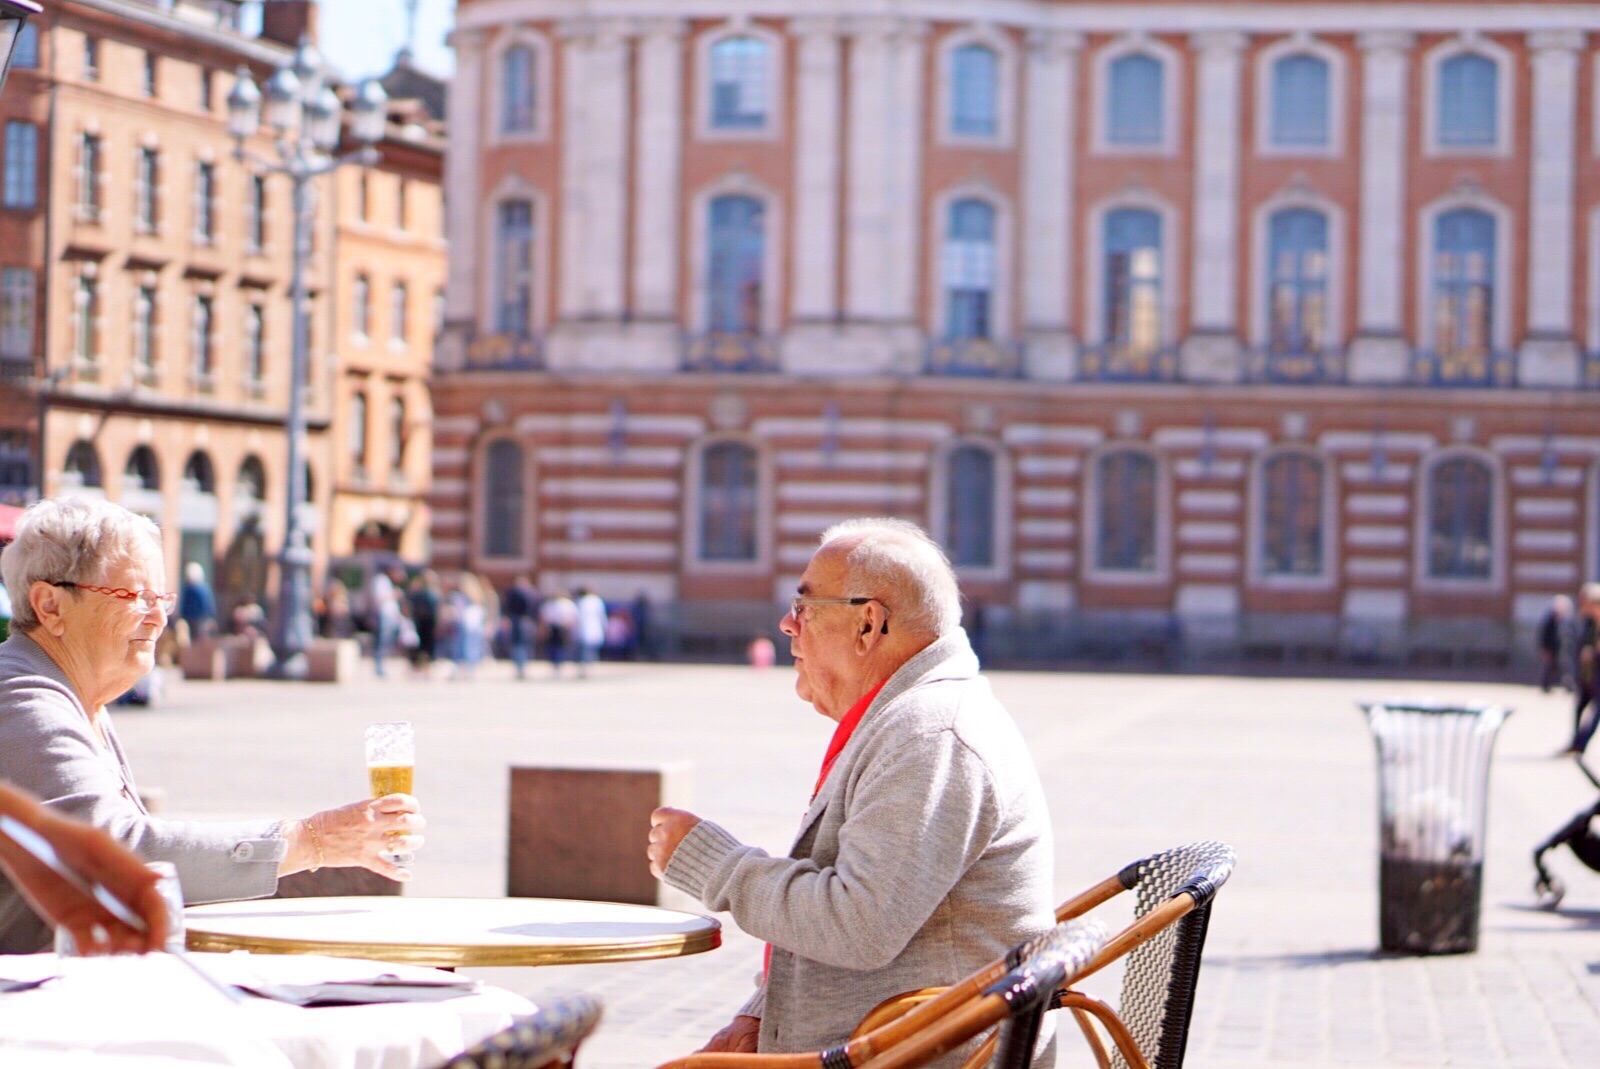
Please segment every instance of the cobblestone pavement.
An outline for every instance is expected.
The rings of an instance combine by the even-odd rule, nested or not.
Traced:
[[[1570,892],[1559,914],[1533,910],[1529,850],[1595,794],[1569,762],[1550,757],[1571,730],[1568,699],[1513,685],[999,672],[994,686],[1022,725],[1043,775],[1057,827],[1056,883],[1061,898],[1153,850],[1199,838],[1221,838],[1236,846],[1240,866],[1216,903],[1187,1065],[1199,1069],[1319,1069],[1326,1066],[1600,1067],[1600,878],[1563,851],[1553,859]],[[506,766],[517,764],[632,766],[677,760],[691,763],[695,809],[770,850],[786,849],[832,726],[794,698],[788,670],[652,665],[601,665],[593,679],[513,681],[503,666],[489,666],[475,683],[393,678],[334,687],[245,681],[176,684],[158,709],[119,711],[117,721],[142,782],[165,790],[168,813],[202,818],[295,814],[363,795],[359,729],[371,719],[411,718],[419,727],[418,789],[431,823],[413,894],[490,896],[504,893]],[[1356,701],[1390,696],[1502,702],[1517,709],[1499,738],[1492,784],[1481,946],[1476,954],[1427,958],[1379,956],[1377,942],[1375,759]],[[748,992],[760,946],[725,919],[725,947],[712,953],[677,960],[563,968],[481,970],[482,977],[537,998],[581,988],[605,999],[608,1016],[583,1055],[585,1069],[650,1067],[693,1048],[726,1020]],[[1062,1068],[1090,1064],[1079,1042],[1061,1043]],[[1114,996],[1116,975],[1091,979],[1089,991]]]

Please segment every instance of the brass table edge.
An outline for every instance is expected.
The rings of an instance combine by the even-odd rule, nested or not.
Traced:
[[[644,942],[634,941],[553,947],[489,945],[481,946],[370,943],[339,941],[299,940],[188,930],[187,950],[205,952],[245,951],[284,954],[322,954],[335,957],[367,958],[390,962],[452,968],[461,967],[529,966],[607,962],[688,956],[720,947],[720,926],[706,930]]]

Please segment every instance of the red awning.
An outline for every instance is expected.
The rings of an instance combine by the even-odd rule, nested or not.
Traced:
[[[19,507],[0,504],[0,542],[10,541],[14,536],[15,523],[24,510]]]

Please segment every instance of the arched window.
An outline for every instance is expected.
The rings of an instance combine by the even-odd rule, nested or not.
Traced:
[[[161,484],[159,464],[153,451],[148,446],[140,445],[135,448],[130,455],[124,473],[124,487],[128,489],[141,490],[158,490]]]
[[[14,49],[12,64],[13,69],[37,69],[40,62],[39,33],[37,24],[29,22],[23,25],[18,33]]]
[[[1328,265],[1328,226],[1326,216],[1314,209],[1296,208],[1279,211],[1270,217],[1268,229],[1268,286],[1269,348],[1276,354],[1306,354],[1320,352],[1327,344],[1329,327],[1327,309]]]
[[[86,441],[81,440],[74,443],[68,451],[64,465],[64,472],[70,483],[77,486],[98,488],[103,486],[103,477],[99,456],[93,445]]]
[[[533,133],[535,125],[535,58],[531,46],[518,44],[509,48],[502,54],[500,63],[501,85],[501,131],[508,134]]]
[[[959,136],[980,137],[996,137],[999,131],[999,57],[992,48],[979,44],[966,44],[951,52],[950,113],[951,132]]]
[[[1495,220],[1488,212],[1463,207],[1439,215],[1434,224],[1434,296],[1432,313],[1435,352],[1444,360],[1481,362],[1493,349],[1493,318],[1496,245]]]
[[[1446,58],[1438,67],[1436,137],[1438,145],[1450,147],[1493,147],[1498,141],[1498,119],[1499,69],[1494,60],[1482,54],[1467,52]]]
[[[947,336],[953,340],[991,337],[996,269],[996,210],[986,201],[970,198],[952,202],[948,214],[948,228],[942,264],[946,296]]]
[[[714,129],[747,131],[760,129],[766,125],[770,106],[771,50],[767,42],[751,36],[730,36],[716,42],[710,47],[710,124]]]
[[[1149,355],[1160,348],[1163,340],[1162,313],[1163,260],[1161,217],[1149,209],[1121,208],[1107,213],[1104,223],[1104,311],[1104,334],[1107,345],[1117,352],[1133,355]]]
[[[1096,567],[1102,571],[1154,572],[1157,566],[1156,467],[1153,457],[1140,451],[1125,449],[1108,453],[1099,459],[1097,470],[1098,512],[1095,539]]]
[[[516,558],[524,554],[523,516],[523,454],[519,446],[511,440],[501,439],[490,444],[485,452],[483,553],[488,557]]]
[[[758,496],[758,474],[756,453],[751,447],[735,442],[720,442],[708,446],[703,453],[700,495],[700,558],[706,561],[739,562],[757,560]]]
[[[531,201],[523,199],[501,201],[498,212],[496,237],[498,273],[498,298],[496,312],[496,328],[498,333],[524,338],[531,332],[533,283],[533,207]]]
[[[357,391],[351,395],[347,433],[348,452],[352,462],[359,469],[364,468],[367,460],[367,430],[368,402],[364,392]],[[359,478],[364,473],[358,470],[356,474]]]
[[[1493,478],[1487,463],[1472,457],[1456,457],[1439,462],[1429,472],[1427,487],[1427,573],[1430,578],[1457,579],[1488,579],[1492,573],[1493,540],[1492,536]]]
[[[1267,577],[1297,577],[1320,576],[1323,571],[1324,533],[1323,529],[1324,469],[1321,461],[1302,453],[1285,453],[1269,458],[1262,466],[1261,507],[1261,573]]]
[[[1164,93],[1165,72],[1162,62],[1154,56],[1140,51],[1117,57],[1109,64],[1106,107],[1105,140],[1111,146],[1159,146],[1165,138]]]
[[[208,455],[203,451],[197,450],[191,454],[186,462],[183,475],[185,488],[201,493],[210,494],[216,493],[216,481],[214,467]]]
[[[995,564],[996,478],[995,458],[992,450],[976,445],[963,445],[952,451],[948,458],[946,477],[946,508],[945,523],[946,543],[951,563],[959,567],[991,567]]]
[[[403,466],[406,441],[405,404],[403,399],[397,397],[391,399],[389,417],[389,465],[391,471],[399,473]]]
[[[709,207],[708,310],[708,330],[714,333],[760,333],[762,322],[765,251],[765,206],[761,200],[747,195],[723,195],[712,200]]]
[[[1297,53],[1278,59],[1272,66],[1270,137],[1272,146],[1283,148],[1323,148],[1329,145],[1331,137],[1330,106],[1330,68],[1325,60],[1307,53]]]
[[[237,494],[248,502],[263,503],[266,498],[266,481],[263,464],[259,458],[253,454],[246,457],[239,470],[237,485]]]

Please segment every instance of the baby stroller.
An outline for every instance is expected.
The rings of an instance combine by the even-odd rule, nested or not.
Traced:
[[[1565,888],[1559,878],[1552,876],[1544,864],[1544,855],[1549,851],[1564,844],[1570,847],[1574,855],[1591,870],[1600,871],[1600,836],[1590,829],[1591,820],[1600,815],[1600,798],[1592,806],[1576,814],[1553,835],[1534,850],[1533,863],[1537,873],[1535,888],[1538,907],[1549,910],[1557,908],[1565,894]],[[1600,778],[1577,757],[1576,762],[1580,770],[1600,791]]]

